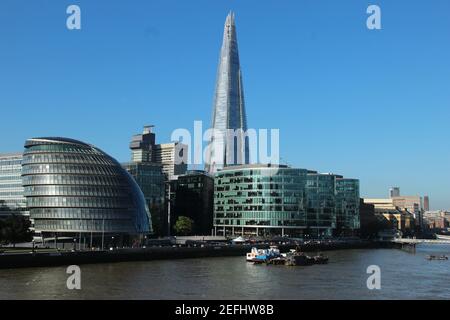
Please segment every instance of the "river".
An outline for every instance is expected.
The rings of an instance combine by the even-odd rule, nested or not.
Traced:
[[[429,261],[424,258],[429,254],[443,254],[450,255],[450,245],[418,245],[415,254],[395,249],[345,250],[326,252],[330,259],[329,264],[304,267],[269,266],[246,263],[244,257],[232,257],[101,264],[81,266],[81,290],[68,290],[66,284],[68,276],[65,267],[37,268],[0,270],[0,299],[450,299],[450,261]],[[381,271],[381,290],[368,290],[366,283],[369,276],[366,272],[369,265],[378,265]]]

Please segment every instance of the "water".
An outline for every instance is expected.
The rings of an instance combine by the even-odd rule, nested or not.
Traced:
[[[450,254],[450,245],[418,245],[415,254],[393,249],[363,250],[346,250],[326,252],[330,259],[330,264],[304,267],[268,266],[245,263],[245,257],[237,257],[117,263],[81,266],[82,274],[82,290],[68,290],[66,286],[67,275],[64,267],[18,269],[14,270],[0,270],[0,299],[450,299],[450,261],[429,261],[424,258],[429,254]],[[368,276],[366,270],[369,265],[378,265],[381,269],[381,290],[368,290],[366,284]]]

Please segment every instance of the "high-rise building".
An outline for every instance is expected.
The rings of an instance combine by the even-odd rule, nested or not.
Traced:
[[[130,144],[130,148],[132,151],[132,162],[140,163],[143,162],[152,162],[152,151],[155,145],[155,135],[152,131],[153,126],[149,125],[150,126],[144,126],[144,130],[142,134],[138,134],[133,136]]]
[[[213,108],[212,121],[213,134],[210,141],[209,152],[205,160],[206,164],[205,168],[208,172],[213,173],[229,165],[249,164],[249,149],[248,142],[243,133],[247,131],[247,125],[242,78],[239,57],[234,13],[230,13],[227,17],[225,22],[223,39],[218,68]],[[241,131],[236,131],[237,136],[228,136],[228,129],[237,130],[241,129]]]
[[[0,219],[5,218],[13,214],[29,216],[26,206],[26,199],[24,196],[24,190],[22,184],[22,161],[23,157],[22,153],[13,153],[9,154],[0,154]]]
[[[214,183],[214,178],[206,172],[198,170],[192,170],[178,177],[178,179],[172,182],[173,202],[173,209],[171,214],[172,226],[176,223],[178,217],[183,216],[191,218],[194,222],[194,228],[193,233],[196,235],[211,235],[213,227],[213,205]]]
[[[153,156],[155,148],[155,134],[151,132],[152,126],[145,126],[142,134],[134,135],[130,143],[130,148],[132,152],[131,158],[131,162],[122,164],[123,168],[129,172],[133,177],[143,193],[147,204],[150,210],[151,214],[154,234],[159,236],[162,235],[165,229],[165,182],[166,178],[162,171],[163,166],[159,163],[153,162]]]
[[[93,239],[97,243],[129,243],[133,239],[138,239],[151,231],[151,221],[150,214],[143,195],[133,178],[120,165],[117,161],[96,147],[79,141],[65,138],[34,138],[26,141],[22,167],[22,176],[30,217],[34,220],[35,230],[44,236],[53,236],[76,237],[86,243]]]
[[[424,196],[424,211],[430,211],[430,205],[429,196]]]
[[[360,228],[360,214],[359,210],[360,204],[360,193],[359,180],[339,177],[336,177],[336,220],[338,233],[344,235],[347,233],[351,234],[353,230]]]
[[[187,167],[188,146],[180,142],[174,142],[170,143],[158,144],[154,146],[153,156],[152,157],[154,162],[162,165],[162,169],[164,174],[166,175],[166,179],[169,180],[176,179],[177,176],[186,173]]]
[[[175,142],[159,144],[156,144],[156,138],[155,133],[152,132],[153,125],[144,126],[143,134],[134,135],[130,144],[130,148],[132,152],[131,158],[131,162],[136,163],[152,163],[161,165],[167,181],[174,179],[179,175],[186,173],[187,169],[188,146],[180,142]]]
[[[400,188],[398,187],[391,187],[389,191],[390,195],[390,198],[399,197],[400,195]]]

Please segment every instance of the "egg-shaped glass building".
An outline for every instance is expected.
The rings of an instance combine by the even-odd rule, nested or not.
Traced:
[[[94,146],[73,139],[61,138],[34,138],[26,141],[22,165],[22,178],[27,205],[34,223],[35,230],[44,234],[54,234],[58,236],[84,234],[121,235],[143,235],[151,232],[151,224],[149,211],[142,192],[130,174],[113,158]]]

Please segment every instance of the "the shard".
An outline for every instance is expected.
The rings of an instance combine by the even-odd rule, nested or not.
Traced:
[[[243,164],[249,163],[249,147],[244,134],[247,130],[247,125],[241,71],[239,57],[234,13],[230,12],[226,19],[217,75],[213,108],[212,115],[212,133],[206,157],[206,171],[213,173],[227,166]]]

